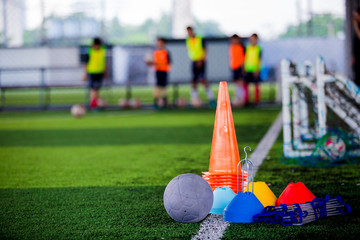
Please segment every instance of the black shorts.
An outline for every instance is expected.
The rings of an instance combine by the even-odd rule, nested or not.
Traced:
[[[167,85],[167,79],[168,73],[164,71],[156,71],[156,86],[161,87],[166,87]]]
[[[103,73],[93,74],[89,73],[91,74],[88,74],[89,84],[89,88],[91,89],[98,90],[102,87],[103,75],[104,75]]]
[[[233,80],[236,81],[240,79],[243,79],[243,69],[240,67],[236,69],[232,69],[233,76]]]
[[[193,77],[192,81],[195,82],[196,82],[202,79],[205,79],[205,61],[202,62],[204,63],[200,66],[201,67],[197,66],[197,62],[195,61],[193,61],[192,64],[192,69]]]
[[[254,73],[250,72],[246,72],[248,73],[245,73],[245,82],[250,83],[259,83],[260,81],[260,77],[258,76],[259,77],[255,77]]]

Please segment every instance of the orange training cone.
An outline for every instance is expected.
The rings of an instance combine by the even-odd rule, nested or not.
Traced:
[[[212,143],[210,159],[209,172],[212,173],[233,174],[237,174],[237,165],[240,160],[233,119],[230,100],[228,91],[227,82],[223,81],[219,85],[219,89],[217,103],[216,113],[214,126]]]

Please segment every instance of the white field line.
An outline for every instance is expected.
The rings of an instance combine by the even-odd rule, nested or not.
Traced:
[[[256,174],[258,169],[266,157],[269,151],[273,145],[277,138],[282,128],[282,114],[281,111],[277,118],[267,132],[260,142],[257,146],[255,150],[251,155],[249,159],[253,162],[254,168],[254,177]]]
[[[281,112],[260,142],[257,147],[255,151],[251,154],[250,159],[254,165],[254,176],[258,169],[266,157],[268,152],[274,143],[278,136],[282,128],[282,114]],[[227,228],[230,224],[229,222],[225,222],[222,215],[211,214],[203,221],[198,232],[191,240],[203,240],[201,239],[214,240],[221,239]]]
[[[230,224],[229,222],[225,222],[222,215],[212,214],[210,214],[202,223],[198,232],[192,239],[192,240],[196,240],[209,239],[207,240],[216,239],[221,239],[226,229]]]

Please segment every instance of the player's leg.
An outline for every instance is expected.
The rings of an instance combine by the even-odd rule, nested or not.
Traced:
[[[154,107],[156,108],[158,107],[158,103],[160,95],[161,90],[159,86],[156,85],[154,89],[153,95],[154,99]]]
[[[203,79],[202,77],[201,82],[205,88],[208,100],[210,101],[214,101],[215,98],[213,93],[208,82],[204,77]]]
[[[102,82],[103,74],[90,74],[89,77],[90,99],[90,107],[93,108],[93,109],[98,107],[99,92],[102,85]]]
[[[245,101],[244,84],[244,80],[242,79],[238,79],[235,83],[235,99],[238,107],[240,107],[244,105]]]
[[[167,99],[167,93],[166,89],[167,83],[167,79],[168,75],[167,72],[163,71],[162,71],[160,72],[159,73],[159,80],[160,92],[160,96],[162,103],[162,107],[167,107],[168,102]]]
[[[196,65],[196,62],[193,61],[192,64],[192,76],[193,74],[192,81],[192,90],[190,98],[191,101],[197,99],[198,99],[199,96],[198,95],[197,86],[199,78],[199,71]]]
[[[258,104],[260,103],[260,84],[261,83],[257,82],[255,84],[255,103]]]
[[[244,101],[245,105],[249,104],[249,84],[251,81],[252,77],[252,73],[246,73],[245,76],[245,80],[243,85],[244,93]]]
[[[249,104],[249,84],[248,82],[244,82],[244,89],[243,87],[244,91],[244,104]]]
[[[255,96],[254,98],[255,104],[259,104],[260,102],[260,78],[259,73],[255,74],[254,73],[254,77],[255,91]]]
[[[234,97],[232,98],[237,99],[238,97],[238,89],[237,91],[238,86],[237,81],[239,80],[237,74],[237,69],[232,69],[232,80],[234,83],[235,90],[234,95]]]
[[[167,72],[163,72],[163,76],[162,89],[162,96],[164,104],[164,107],[167,107],[168,105],[167,89],[168,79],[168,74]]]
[[[214,95],[210,88],[209,82],[207,80],[205,75],[205,71],[206,67],[205,64],[207,64],[203,61],[201,61],[198,67],[199,75],[199,80],[205,88],[208,100],[210,101],[208,102],[213,102],[214,100]]]
[[[158,105],[161,92],[161,75],[160,71],[156,71],[155,74],[156,79],[156,83],[153,94],[154,100],[154,108],[158,108]]]
[[[240,105],[241,107],[244,103],[244,82],[243,78],[242,69],[240,68],[238,69],[233,70],[233,78],[235,90],[234,97],[234,104],[239,107]]]
[[[95,97],[94,89],[93,78],[92,74],[88,74],[88,81],[89,97],[89,102],[90,108],[96,108],[96,101],[94,101],[94,95]]]
[[[162,97],[164,105],[164,107],[167,107],[168,105],[167,91],[166,87],[162,87],[161,91],[162,93]]]
[[[90,107],[93,108],[97,108],[98,105],[97,100],[99,96],[99,91],[96,89],[95,88],[91,88],[90,91]]]

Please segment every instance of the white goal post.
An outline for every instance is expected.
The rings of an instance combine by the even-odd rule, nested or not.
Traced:
[[[327,109],[333,111],[352,131],[352,133],[360,139],[360,88],[354,83],[339,73],[333,74],[327,73],[324,59],[321,57],[316,58],[316,65],[315,72],[308,60],[302,65],[296,65],[287,59],[282,59],[281,64],[282,98],[283,126],[283,137],[284,141],[283,146],[283,153],[286,158],[295,158],[311,156],[316,145],[316,141],[326,134],[328,130],[327,121],[328,116]],[[317,116],[311,121],[316,123],[310,126],[308,105],[304,92],[300,89],[306,89],[311,95],[313,103],[312,116]],[[360,156],[360,149],[358,150],[352,150],[349,154],[352,156]],[[331,88],[331,86],[336,86],[336,88]],[[302,69],[302,71],[297,70]]]

